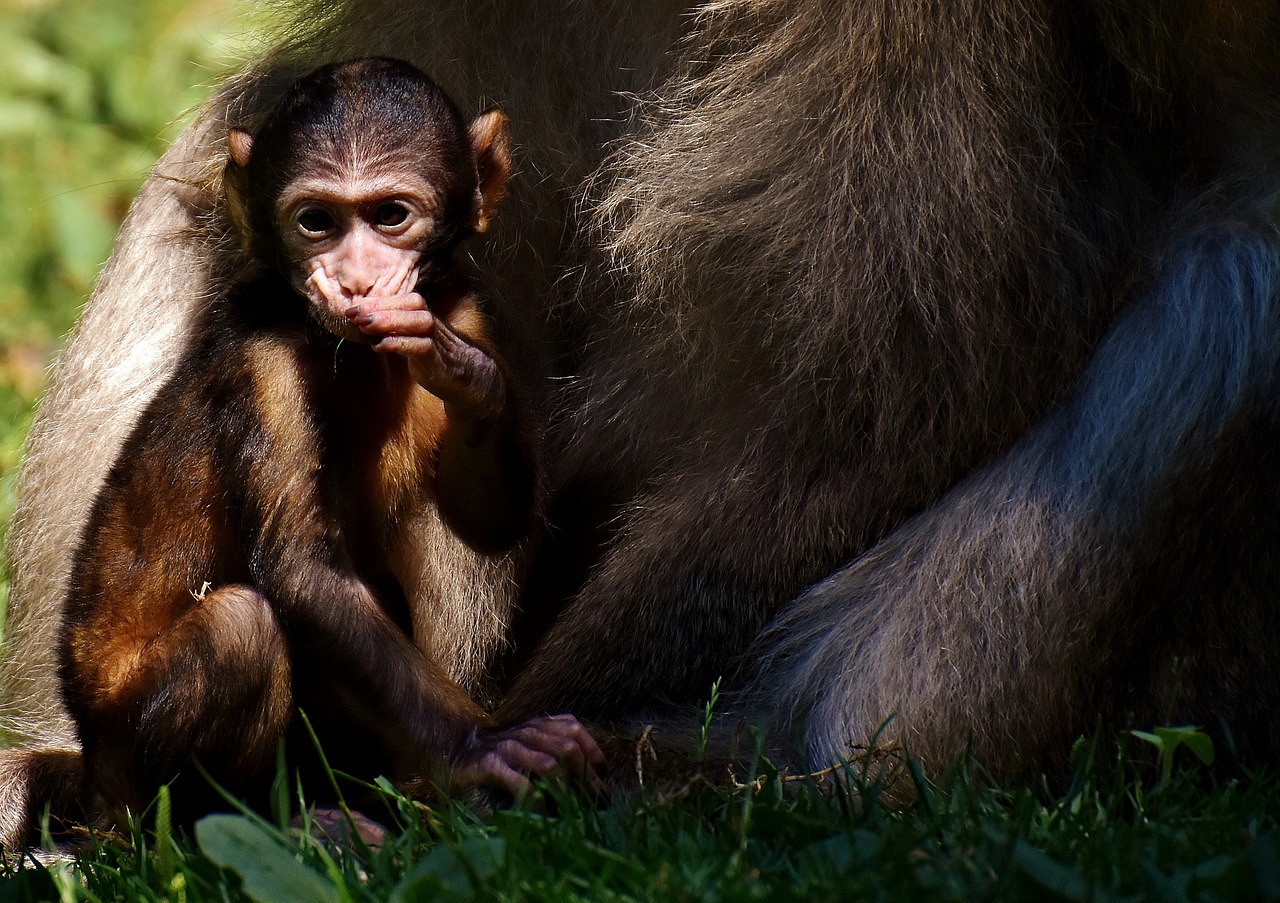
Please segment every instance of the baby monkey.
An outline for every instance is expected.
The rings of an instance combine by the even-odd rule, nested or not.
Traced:
[[[375,58],[327,66],[299,80],[255,133],[231,130],[225,180],[229,213],[261,274],[208,306],[175,373],[142,416],[100,492],[74,561],[61,648],[61,685],[82,741],[86,786],[113,810],[141,811],[160,784],[196,760],[222,785],[252,796],[270,781],[278,740],[296,733],[299,704],[319,730],[326,755],[344,770],[521,792],[529,778],[557,768],[588,775],[604,763],[592,736],[571,716],[547,716],[504,728],[492,724],[470,693],[502,636],[515,579],[512,548],[531,524],[534,490],[528,430],[521,427],[509,373],[491,345],[475,294],[452,257],[462,239],[485,230],[506,188],[510,165],[504,115],[490,110],[469,125],[434,82],[405,62]]]

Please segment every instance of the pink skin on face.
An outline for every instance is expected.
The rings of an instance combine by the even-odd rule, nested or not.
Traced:
[[[436,226],[441,201],[434,186],[405,162],[402,166],[386,161],[374,172],[357,161],[318,166],[316,174],[289,184],[276,201],[277,223],[286,252],[293,261],[291,278],[296,288],[311,300],[316,317],[339,336],[361,341],[359,329],[352,329],[345,311],[358,303],[378,305],[383,299],[411,294],[420,277],[421,253]]]
[[[497,365],[488,354],[452,331],[429,311],[424,298],[414,290],[421,275],[420,249],[436,222],[418,203],[396,194],[375,195],[372,199],[327,197],[322,200],[304,193],[289,209],[288,221],[295,224],[286,239],[301,262],[294,280],[310,300],[316,317],[331,331],[344,339],[371,344],[379,353],[403,355],[416,382],[446,402],[453,416],[472,421],[500,416],[505,399],[505,385]]]
[[[310,300],[315,317],[333,333],[345,339],[370,344],[381,353],[403,355],[415,380],[452,407],[454,415],[475,421],[500,414],[506,391],[496,363],[484,352],[460,337],[432,315],[421,295],[414,291],[422,272],[420,250],[437,224],[434,211],[438,203],[429,185],[408,174],[364,176],[347,172],[336,186],[323,180],[313,185],[303,179],[281,195],[280,204],[284,243],[298,262],[294,283]]]
[[[419,277],[419,254],[416,249],[398,247],[390,243],[367,223],[359,220],[351,224],[339,243],[332,248],[315,254],[308,259],[309,273],[303,287],[312,302],[335,318],[345,318],[345,311],[354,304],[366,300],[376,304],[380,299],[411,294]]]

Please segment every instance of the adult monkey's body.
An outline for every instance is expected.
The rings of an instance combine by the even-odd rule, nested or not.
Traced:
[[[896,711],[889,733],[935,764],[971,740],[978,756],[1004,773],[1039,760],[1102,715],[1225,724],[1244,747],[1275,751],[1280,512],[1275,482],[1280,384],[1280,238],[1276,237],[1278,9],[1273,2],[979,2],[960,9],[889,1],[725,2],[688,21],[675,6],[569,3],[532,12],[455,1],[431,10],[360,3],[263,67],[292,74],[323,59],[386,51],[428,65],[467,109],[483,95],[511,113],[525,169],[491,246],[523,297],[557,301],[553,279],[575,265],[571,303],[540,322],[508,325],[563,352],[542,372],[569,374],[554,445],[557,540],[533,592],[571,600],[515,676],[506,715],[565,709],[587,717],[627,717],[659,701],[696,698],[731,668],[740,704],[771,716],[780,752],[799,733],[815,765],[840,754]],[[259,109],[283,77],[248,75],[227,89],[148,183],[36,427],[14,540],[14,609],[5,701],[17,727],[43,741],[61,736],[44,658],[70,545],[118,440],[181,344],[181,326],[218,281],[203,193],[164,178],[196,176],[213,152],[226,106]],[[601,170],[600,233],[586,233],[571,216],[578,186],[604,159],[605,140],[634,136]],[[638,126],[612,92],[654,86],[659,100]],[[693,33],[672,54],[667,38],[691,23]],[[460,65],[453,46],[461,35],[475,46]]]

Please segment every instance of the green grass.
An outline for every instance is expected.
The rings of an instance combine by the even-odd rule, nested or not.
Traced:
[[[902,811],[882,804],[878,786],[853,773],[836,785],[784,784],[768,769],[754,785],[727,788],[696,779],[676,794],[637,794],[597,807],[568,789],[542,786],[530,802],[481,817],[460,805],[427,809],[387,791],[381,818],[393,828],[389,841],[373,850],[328,846],[291,827],[287,806],[270,819],[247,814],[215,814],[195,824],[194,837],[167,828],[167,817],[147,819],[162,826],[104,842],[78,860],[45,867],[26,860],[0,884],[0,899],[250,901],[261,903],[448,900],[543,901],[956,900],[1280,900],[1280,788],[1274,775],[1219,780],[1192,762],[1163,779],[1132,738],[1122,742],[1079,742],[1071,788],[1054,794],[1044,786],[995,787],[970,763],[957,767],[935,785],[918,781],[918,801]]]
[[[0,883],[0,903],[11,900],[306,900],[611,900],[658,901],[900,899],[1232,900],[1280,898],[1280,779],[1272,775],[1217,778],[1192,756],[1199,742],[1185,734],[1151,734],[1164,748],[1134,737],[1078,745],[1071,787],[993,785],[970,763],[931,786],[922,783],[916,803],[901,812],[881,804],[876,787],[854,780],[844,788],[783,793],[776,775],[765,774],[758,790],[691,782],[679,795],[636,795],[599,808],[562,789],[545,789],[527,805],[478,817],[462,806],[426,810],[391,794],[381,818],[394,828],[391,841],[371,853],[327,848],[289,829],[288,799],[272,821],[225,815],[198,824],[194,836],[170,829],[158,805],[129,836],[106,839],[77,860],[44,867],[29,860],[11,863]],[[0,0],[0,310],[0,523],[12,509],[13,471],[47,361],[74,320],[130,200],[154,160],[220,74],[237,62],[246,25],[231,0]]]

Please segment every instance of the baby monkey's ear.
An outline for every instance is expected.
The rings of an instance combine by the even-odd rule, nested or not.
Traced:
[[[247,167],[252,154],[253,138],[251,134],[241,129],[233,128],[229,130],[227,141],[231,159],[234,164],[241,168]]]
[[[475,232],[484,233],[505,192],[511,169],[510,147],[506,127],[508,118],[499,109],[490,109],[476,118],[469,127],[470,141],[477,168],[478,182],[475,212],[471,225]]]
[[[251,241],[249,225],[247,190],[247,167],[252,154],[253,138],[251,134],[241,129],[231,128],[227,134],[228,160],[223,175],[223,184],[227,205],[227,212],[240,237],[242,248],[251,252]]]

